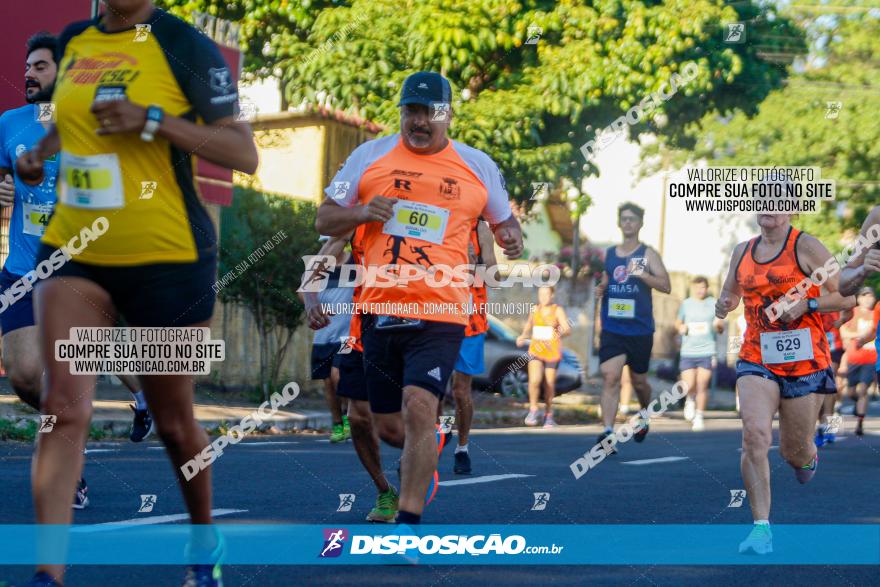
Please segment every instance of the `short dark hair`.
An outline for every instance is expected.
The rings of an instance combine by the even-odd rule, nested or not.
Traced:
[[[58,47],[58,41],[57,37],[45,31],[41,31],[29,38],[27,42],[27,56],[39,49],[47,49],[53,54],[53,60],[55,60]]]
[[[643,220],[645,211],[644,209],[632,202],[625,202],[618,207],[618,220],[624,211],[630,211],[638,217],[639,221]]]
[[[694,277],[691,281],[692,284],[699,284],[701,283],[708,287],[709,283],[707,278],[703,276],[699,275]]]

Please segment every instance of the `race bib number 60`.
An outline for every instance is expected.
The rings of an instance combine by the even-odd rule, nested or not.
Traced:
[[[442,208],[412,201],[400,201],[395,205],[393,217],[385,223],[383,232],[390,235],[416,238],[436,244],[443,244],[444,237],[449,215],[449,210]]]
[[[60,173],[61,178],[59,198],[64,204],[75,207],[100,209],[121,208],[124,204],[124,196],[119,161],[115,153],[88,156],[78,156],[62,151]]]
[[[763,332],[760,336],[762,362],[768,364],[790,363],[799,361],[810,360],[814,358],[812,341],[809,328],[802,328],[797,330],[773,332]]]

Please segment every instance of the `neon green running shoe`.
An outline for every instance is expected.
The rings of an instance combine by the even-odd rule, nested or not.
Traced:
[[[333,424],[332,428],[332,432],[330,436],[330,443],[338,443],[346,441],[345,429],[343,424]]]
[[[399,496],[397,491],[393,486],[389,485],[389,490],[379,494],[376,501],[376,505],[367,515],[366,520],[370,522],[393,523],[397,514],[399,501]]]
[[[344,432],[345,440],[347,440],[351,438],[351,431],[350,427],[349,420],[347,416],[343,416],[343,428]]]

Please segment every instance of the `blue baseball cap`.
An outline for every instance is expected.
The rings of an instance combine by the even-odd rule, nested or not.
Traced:
[[[429,107],[434,103],[451,103],[451,87],[448,81],[441,74],[434,72],[423,71],[412,74],[405,79],[401,92],[401,96],[398,106],[403,106],[409,104],[421,104]]]

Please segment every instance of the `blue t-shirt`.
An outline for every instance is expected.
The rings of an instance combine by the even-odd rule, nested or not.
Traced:
[[[713,328],[713,323],[715,316],[715,299],[708,295],[705,299],[699,300],[689,297],[683,301],[678,311],[678,318],[688,326],[688,334],[682,336],[680,355],[686,358],[709,357],[716,355],[715,334]]]
[[[29,104],[22,107],[8,111],[0,115],[0,167],[12,170],[15,182],[15,197],[10,226],[9,251],[4,267],[10,273],[20,276],[35,268],[40,239],[52,213],[57,198],[56,185],[58,170],[57,155],[44,163],[44,181],[39,186],[30,186],[21,181],[14,172],[15,162],[19,155],[30,149],[45,136],[46,132],[41,123],[37,121],[38,104]]]
[[[605,270],[608,276],[608,285],[602,299],[601,309],[602,329],[624,336],[649,335],[653,333],[655,328],[653,316],[651,288],[646,285],[636,276],[629,274],[628,270],[634,259],[638,259],[640,264],[644,268],[647,246],[642,244],[628,256],[622,257],[617,255],[615,245],[606,251]]]

